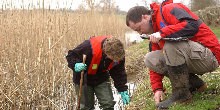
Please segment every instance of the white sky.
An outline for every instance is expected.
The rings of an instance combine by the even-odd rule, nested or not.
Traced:
[[[30,7],[34,7],[37,8],[42,7],[43,0],[0,0],[0,5],[2,8],[2,4],[4,8],[12,8],[10,7],[17,8],[21,8],[23,5],[26,8]],[[51,9],[66,8],[76,9],[79,5],[80,4],[81,4],[83,0],[44,0],[45,4],[45,8],[48,8],[50,6]],[[118,5],[121,10],[126,11],[132,7],[138,5],[145,5],[143,1],[145,0],[114,0],[116,4],[117,5]],[[188,5],[188,4],[190,0],[174,0],[174,2],[183,2],[183,4]],[[146,2],[149,4],[153,2],[150,0],[146,0],[150,2]],[[162,0],[157,0],[160,2],[162,2]]]
[[[150,1],[146,3],[148,3],[148,4],[152,3],[152,0],[115,0],[116,4],[118,4],[120,9],[126,11],[128,10],[132,7],[138,5],[136,4],[143,6],[144,6],[144,2],[142,1]],[[182,1],[184,3],[182,4],[188,5],[188,4],[190,0],[174,0],[175,3],[178,3]],[[157,0],[161,3],[163,0]]]

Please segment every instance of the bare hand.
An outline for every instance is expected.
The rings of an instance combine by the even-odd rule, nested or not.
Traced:
[[[150,35],[149,34],[150,40],[150,41],[154,43],[158,43],[160,41],[161,37],[160,32],[155,32],[157,33],[154,33]]]
[[[154,96],[155,104],[157,104],[164,99],[164,95],[163,91],[159,91],[159,90],[155,92]]]

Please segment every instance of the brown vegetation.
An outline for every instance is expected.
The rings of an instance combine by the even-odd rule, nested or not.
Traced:
[[[69,11],[47,10],[3,10],[0,14],[0,40],[1,38],[0,52],[0,109],[6,110],[9,109],[62,109],[70,109],[74,106],[75,102],[74,88],[72,84],[72,71],[67,68],[65,57],[67,50],[71,49],[90,36],[97,35],[112,35],[118,37],[119,35],[121,40],[124,40],[124,35],[126,28],[124,18],[113,13],[111,14],[99,14],[95,12],[91,13],[90,12],[84,13],[74,13]]]
[[[196,11],[197,14],[206,24],[214,26],[220,26],[220,7],[219,6],[215,6],[213,7],[208,7],[202,10],[200,10]]]

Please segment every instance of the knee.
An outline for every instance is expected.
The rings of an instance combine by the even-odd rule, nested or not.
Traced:
[[[164,57],[162,51],[161,50],[157,50],[157,51],[150,52],[145,55],[144,59],[145,65],[149,68],[156,66],[156,65],[160,65],[160,64]]]
[[[151,53],[149,53],[145,55],[144,58],[144,62],[146,67],[150,68],[154,65],[151,63],[151,57],[152,59],[151,55],[152,57]]]
[[[152,70],[156,71],[158,66],[162,64],[161,63],[159,59],[160,59],[158,55],[159,54],[161,53],[153,52],[149,52],[151,53],[146,54],[144,58],[144,62],[147,68],[151,69]]]

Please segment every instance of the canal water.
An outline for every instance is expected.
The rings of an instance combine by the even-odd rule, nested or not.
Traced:
[[[113,85],[112,83],[112,90],[113,92],[114,100],[116,103],[114,107],[114,110],[125,110],[125,104],[124,106],[120,95],[120,93],[119,95],[116,89]],[[128,83],[127,82],[128,87],[128,91],[130,98],[132,96],[134,91],[136,88],[136,84],[132,82]],[[99,107],[98,101],[96,97],[94,98],[96,98],[95,109],[96,110],[101,110]]]

